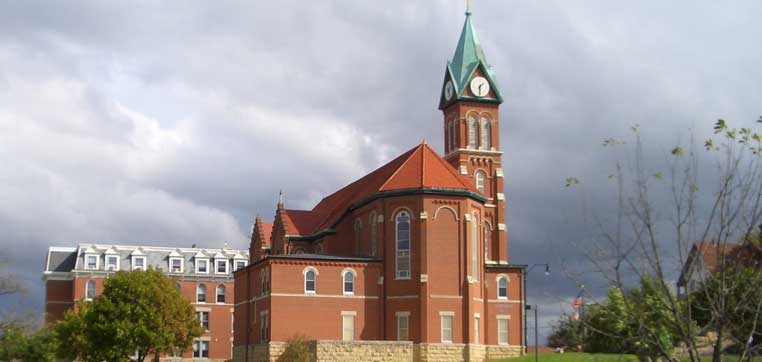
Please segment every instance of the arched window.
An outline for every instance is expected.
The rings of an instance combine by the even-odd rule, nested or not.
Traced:
[[[348,270],[343,273],[343,293],[346,294],[354,294],[355,275],[353,271],[349,270]]]
[[[89,280],[86,284],[86,293],[85,299],[89,301],[93,300],[95,298],[96,294],[96,285],[94,281],[93,280]]]
[[[307,293],[315,293],[316,291],[316,278],[317,274],[315,270],[311,268],[308,268],[304,274],[304,292]]]
[[[216,291],[216,302],[219,303],[225,303],[225,286],[221,284],[217,286]]]
[[[454,120],[450,120],[448,125],[449,129],[449,144],[448,151],[452,151],[456,148],[455,141],[455,132],[456,128]]]
[[[468,118],[468,147],[473,149],[477,148],[478,134],[478,126],[476,117],[471,114]]]
[[[369,219],[370,237],[370,254],[374,257],[377,253],[377,234],[376,236],[377,228],[377,215],[375,211],[370,213]]]
[[[507,292],[508,278],[505,276],[499,276],[497,282],[497,297],[500,299],[507,299]]]
[[[481,148],[489,150],[491,147],[491,123],[490,119],[486,117],[482,117],[481,120]]]
[[[489,224],[485,223],[483,227],[484,229],[484,236],[483,240],[484,246],[484,259],[485,261],[489,260],[489,246],[491,242],[491,239],[490,228]]]
[[[197,286],[197,302],[200,303],[205,303],[206,301],[206,286],[203,284],[201,284]]]
[[[410,264],[410,214],[406,211],[400,211],[395,218],[396,224],[396,278],[405,279],[410,278],[411,273],[410,272],[411,267]]]
[[[261,272],[261,295],[265,295],[267,293],[269,284],[269,273],[267,268],[263,268]]]
[[[485,193],[485,182],[486,176],[484,172],[482,171],[477,171],[475,175],[476,188],[480,191],[480,192]]]
[[[360,219],[359,218],[355,220],[354,225],[354,252],[357,256],[358,255],[360,254],[360,250],[362,231],[362,223]]]
[[[472,276],[473,280],[478,280],[478,273],[479,269],[478,260],[478,228],[479,224],[478,219],[478,214],[474,212],[473,216],[473,220],[471,222],[471,237],[472,269]]]

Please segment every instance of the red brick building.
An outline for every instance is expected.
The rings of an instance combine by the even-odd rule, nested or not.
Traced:
[[[499,107],[503,100],[467,13],[466,19],[453,59],[448,63],[440,96],[440,109],[443,113],[444,156],[440,156],[424,142],[325,198],[310,210],[288,209],[280,196],[272,223],[257,218],[251,236],[250,265],[236,272],[234,361],[275,360],[286,340],[301,334],[309,340],[318,360],[339,360],[339,354],[330,354],[335,346],[370,355],[369,360],[478,360],[521,353],[523,344],[523,266],[509,263],[503,173],[499,135]],[[400,359],[382,357],[377,348],[399,348]],[[403,341],[399,343],[373,343],[369,341]]]
[[[249,252],[225,248],[219,249],[177,248],[144,246],[80,244],[76,247],[49,247],[43,279],[46,287],[45,302],[45,319],[48,324],[62,319],[65,311],[75,307],[75,301],[90,300],[103,292],[103,281],[111,274],[121,271],[143,270],[149,267],[162,270],[176,281],[181,292],[195,308],[199,321],[206,330],[202,336],[194,341],[192,350],[164,357],[163,361],[203,360],[214,361],[230,361],[232,356],[233,322],[233,299],[234,293],[233,272],[246,266],[249,261]]]

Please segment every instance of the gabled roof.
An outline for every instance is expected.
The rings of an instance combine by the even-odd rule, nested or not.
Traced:
[[[323,199],[310,211],[298,210],[286,210],[286,220],[290,235],[310,235],[332,227],[341,217],[347,211],[358,203],[374,195],[401,191],[426,190],[433,192],[459,191],[467,195],[485,201],[483,197],[470,181],[461,176],[455,169],[426,144],[422,143],[404,153],[381,167]]]
[[[737,257],[742,245],[731,243],[724,243],[720,244],[712,241],[703,241],[694,243],[690,251],[678,281],[678,285],[684,285],[690,278],[696,267],[702,267],[708,276],[718,271],[718,265],[723,255],[728,258]]]
[[[271,236],[273,227],[273,223],[269,223],[263,222],[261,224],[261,230],[263,234],[264,238],[262,241],[263,245],[267,244],[268,245],[270,244],[271,240]]]

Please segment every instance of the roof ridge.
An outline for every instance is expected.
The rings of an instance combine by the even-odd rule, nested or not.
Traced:
[[[464,180],[462,175],[460,175],[457,171],[452,165],[447,162],[439,155],[434,150],[429,147],[427,147],[437,158],[445,167],[461,184],[467,188],[472,188],[472,186]]]
[[[407,157],[403,163],[398,167],[396,169],[393,174],[388,177],[383,184],[379,187],[377,191],[384,189],[388,182],[394,178],[404,167],[412,158],[412,156],[425,144],[419,144],[410,150],[406,152],[407,156]]]

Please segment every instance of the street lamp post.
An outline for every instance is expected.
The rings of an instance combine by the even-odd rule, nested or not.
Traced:
[[[522,291],[524,308],[525,308],[523,321],[524,329],[523,344],[524,342],[524,353],[528,352],[527,349],[527,320],[526,311],[531,309],[527,304],[526,288],[527,274],[537,266],[545,266],[545,274],[546,276],[550,275],[550,265],[547,263],[537,263],[532,265],[526,269],[523,275]],[[535,323],[537,326],[537,310],[535,304]],[[537,332],[535,335],[535,346],[537,349]]]

